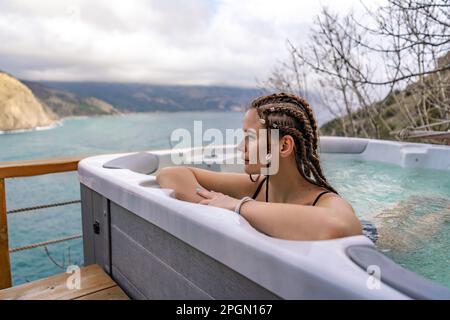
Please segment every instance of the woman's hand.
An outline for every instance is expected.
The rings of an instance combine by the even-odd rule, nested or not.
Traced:
[[[235,207],[239,203],[239,199],[234,198],[223,194],[218,192],[210,191],[204,190],[206,189],[197,188],[197,194],[205,198],[198,203],[201,204],[213,206],[231,210],[232,211],[234,211]]]

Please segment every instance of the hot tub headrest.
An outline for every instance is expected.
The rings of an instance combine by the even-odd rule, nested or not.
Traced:
[[[339,153],[356,154],[364,152],[368,144],[368,139],[352,138],[348,138],[344,139],[340,137],[331,137],[328,136],[320,138],[320,153]]]
[[[102,165],[104,168],[115,169],[128,169],[134,172],[145,174],[149,174],[153,173],[158,169],[159,165],[159,159],[158,155],[150,153],[144,152],[140,152],[120,157],[109,161]]]

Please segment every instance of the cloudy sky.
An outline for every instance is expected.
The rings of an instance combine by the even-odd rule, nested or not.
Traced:
[[[75,0],[69,1],[47,0],[0,0],[0,69],[23,79],[83,81],[81,80],[136,82],[171,84],[213,84],[251,87],[256,85],[256,79],[264,80],[277,62],[286,58],[286,38],[298,43],[305,38],[315,16],[320,10],[321,5],[325,5],[339,13],[344,13],[353,8],[357,12],[362,9],[359,0],[290,0],[274,0],[270,1],[256,0],[161,0],[157,1],[131,0]]]

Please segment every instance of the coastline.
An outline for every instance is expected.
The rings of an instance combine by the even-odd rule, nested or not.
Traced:
[[[55,121],[51,125],[45,126],[39,126],[31,128],[24,129],[4,130],[0,130],[0,135],[6,135],[10,134],[23,133],[36,131],[40,131],[49,130],[63,125],[64,119],[60,119]]]
[[[143,112],[129,111],[113,114],[90,115],[88,116],[84,115],[76,116],[68,116],[57,120],[50,125],[46,126],[39,126],[31,128],[24,129],[4,130],[0,130],[0,135],[6,135],[11,134],[24,133],[36,131],[40,131],[49,130],[62,126],[66,120],[73,120],[90,118],[103,117],[119,117],[123,116],[144,114],[165,113],[170,114],[177,113],[196,112],[200,113],[207,112],[223,112],[242,113],[242,110],[228,110],[215,109],[211,110],[187,110],[177,111],[155,110],[151,110]]]

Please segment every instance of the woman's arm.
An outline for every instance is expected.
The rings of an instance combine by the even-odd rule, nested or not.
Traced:
[[[330,197],[322,200],[320,205],[312,206],[278,203],[268,203],[256,201],[250,201],[245,203],[241,209],[241,215],[254,227],[267,235],[279,238],[293,240],[325,240],[361,234],[361,226],[350,205],[340,198],[334,197]]]
[[[254,201],[246,202],[241,208],[240,214],[256,229],[272,237],[291,240],[323,240],[361,234],[361,226],[350,204],[341,198],[326,193],[315,206],[308,206],[295,204],[273,203]],[[168,167],[161,170],[157,175],[157,180],[161,187],[174,189],[176,198],[182,200],[234,210],[240,198],[253,192],[256,184],[250,181],[246,175],[240,174],[214,172],[202,169],[187,167]],[[215,192],[211,192],[204,190],[196,191],[197,186],[209,190],[214,188]]]
[[[196,188],[201,186],[197,180],[193,172],[186,167],[167,167],[160,170],[156,176],[156,180],[162,188],[166,188],[173,189],[175,193],[174,195],[177,199],[197,203],[205,198],[199,196],[196,192]]]
[[[236,198],[241,198],[252,194],[256,188],[259,180],[252,182],[246,174],[232,173],[216,172],[198,168],[181,166],[179,167],[167,167],[160,170],[156,176],[157,181],[162,188],[169,188],[175,190],[175,197],[180,200],[188,201],[197,203],[205,198],[196,193],[196,188],[200,187],[207,190],[212,190],[229,195]]]
[[[322,197],[319,203],[315,206],[293,204],[275,203],[269,203],[257,201],[249,201],[244,203],[241,208],[240,213],[250,224],[258,230],[270,236],[283,239],[292,240],[325,240],[361,234],[361,225],[355,214],[351,205],[341,198],[331,195],[327,195]],[[233,210],[239,200],[222,194],[205,191],[198,192],[204,199],[199,203]]]

